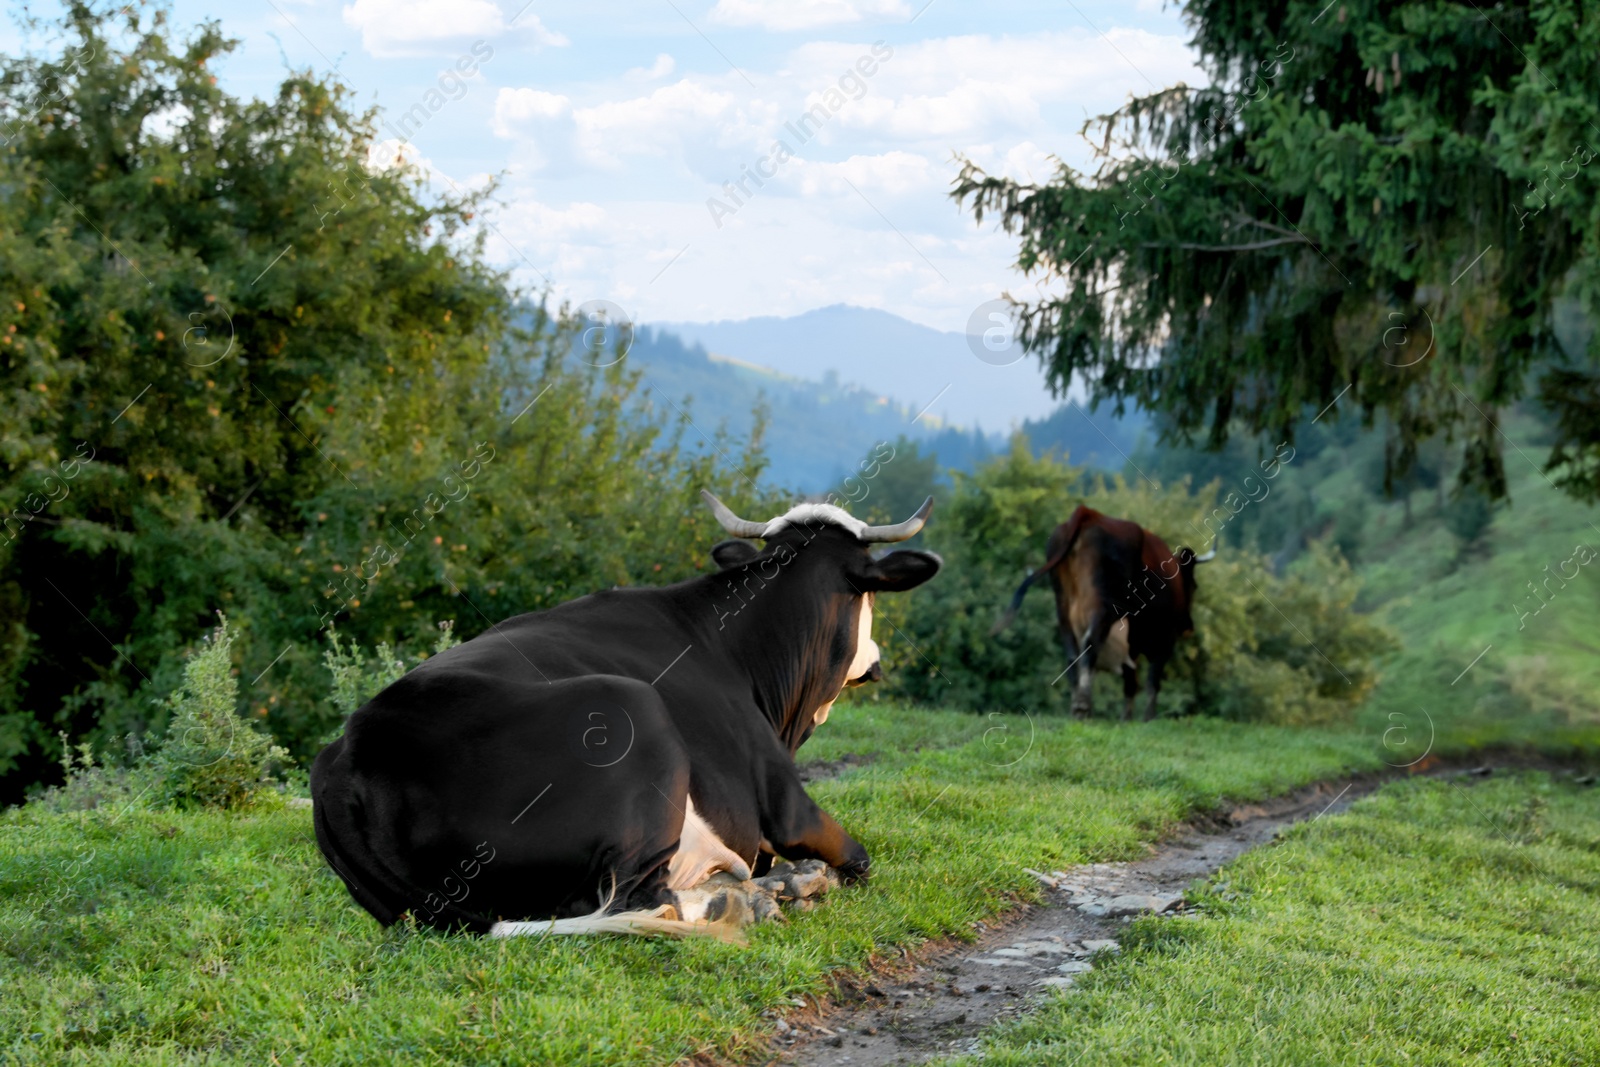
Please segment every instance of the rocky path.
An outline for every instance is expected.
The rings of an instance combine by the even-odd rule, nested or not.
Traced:
[[[842,979],[834,999],[775,1018],[776,1033],[766,1062],[805,1065],[879,1065],[919,1063],[935,1056],[965,1053],[977,1049],[980,1030],[999,1019],[1028,1010],[1033,1001],[1055,989],[1070,985],[1106,954],[1114,954],[1124,926],[1138,913],[1181,911],[1183,890],[1243,853],[1265,843],[1293,823],[1340,810],[1381,784],[1375,779],[1318,784],[1265,804],[1237,808],[1221,819],[1161,844],[1149,857],[1132,862],[1096,864],[1060,872],[1032,872],[1046,888],[1046,903],[1019,911],[1001,926],[979,929],[976,943],[933,943],[861,979]]]

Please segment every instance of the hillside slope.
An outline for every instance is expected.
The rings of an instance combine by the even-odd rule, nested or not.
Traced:
[[[1358,604],[1399,635],[1402,644],[1384,665],[1382,680],[1360,714],[1361,726],[1388,739],[1399,763],[1419,755],[1430,737],[1489,740],[1558,735],[1574,725],[1600,722],[1600,508],[1581,504],[1554,488],[1539,467],[1548,437],[1538,412],[1525,408],[1509,413],[1500,426],[1506,437],[1510,502],[1492,508],[1455,490],[1450,480],[1457,465],[1452,449],[1437,443],[1424,450],[1422,469],[1390,498],[1382,489],[1383,434],[1343,422],[1297,435],[1298,450],[1266,497],[1222,524],[1221,552],[1241,544],[1273,555],[1281,565],[1303,550],[1308,537],[1332,538],[1367,584]],[[1258,446],[1236,441],[1221,453],[1148,448],[1134,459],[1150,475],[1164,480],[1188,474],[1197,485],[1217,478],[1226,490],[1239,488],[1254,468]]]

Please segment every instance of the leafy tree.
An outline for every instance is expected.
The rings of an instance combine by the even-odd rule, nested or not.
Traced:
[[[905,596],[880,599],[876,609],[889,624],[876,629],[887,682],[868,697],[899,697],[984,711],[1065,710],[1069,699],[1065,685],[1049,685],[1063,667],[1047,597],[1036,593],[1011,629],[998,637],[989,634],[1001,609],[1026,571],[1038,566],[1046,537],[1069,514],[1083,471],[1053,457],[1036,458],[1019,435],[1008,453],[981,466],[973,473],[952,472],[953,486],[938,497],[934,519],[920,536],[946,563],[937,579]]]
[[[1421,441],[1440,433],[1465,441],[1460,479],[1498,497],[1506,493],[1497,412],[1523,394],[1534,374],[1559,431],[1548,463],[1562,486],[1580,498],[1600,496],[1600,352],[1590,331],[1583,354],[1556,343],[1554,307],[1566,296],[1594,320],[1600,304],[1600,99],[1600,8],[1590,1],[1527,0],[1486,7],[1433,0],[1383,4],[1316,0],[1268,5],[1199,0],[1183,8],[1211,86],[1162,89],[1090,122],[1103,155],[1092,177],[1063,166],[1047,185],[1020,183],[965,165],[952,193],[980,219],[991,216],[1021,238],[1018,267],[1060,283],[1060,292],[1021,307],[1023,343],[1039,355],[1058,394],[1077,376],[1098,396],[1164,413],[1169,440],[1204,432],[1213,446],[1240,429],[1289,435],[1307,407],[1385,415],[1397,431],[1394,467],[1409,469]]]
[[[719,532],[693,496],[702,485],[758,512],[759,430],[743,445],[717,434],[712,449],[681,448],[689,415],[656,406],[624,359],[600,369],[573,356],[576,326],[563,311],[528,302],[488,263],[470,225],[481,196],[433,195],[420,176],[379,151],[376,115],[353,112],[345,91],[308,73],[290,74],[270,100],[240,100],[220,90],[212,70],[235,45],[211,22],[179,39],[162,11],[135,6],[104,14],[75,3],[66,14],[61,55],[0,59],[0,87],[13,105],[0,134],[0,570],[0,796],[53,772],[44,745],[59,728],[77,736],[161,732],[171,706],[154,698],[180,684],[181,654],[224,608],[242,639],[232,648],[246,709],[302,759],[340,718],[327,693],[319,633],[331,623],[364,646],[426,639],[436,619],[455,618],[467,638],[496,620],[612,584],[678,579],[700,568]]]

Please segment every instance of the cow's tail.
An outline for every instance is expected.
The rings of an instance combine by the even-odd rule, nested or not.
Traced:
[[[732,917],[736,912],[729,911],[729,921],[684,921],[676,908],[669,903],[650,910],[639,909],[619,912],[609,912],[617,896],[614,882],[609,892],[603,894],[598,909],[587,915],[561,919],[496,922],[488,932],[489,936],[499,938],[526,936],[561,936],[603,934],[647,936],[709,937],[740,945],[747,944],[747,939]]]
[[[1011,624],[1020,608],[1026,593],[1036,580],[1049,571],[1049,564],[1027,575],[1014,593],[1011,601],[990,631],[991,636],[997,635]]]
[[[488,931],[489,937],[548,936],[610,934],[645,936],[710,937],[740,945],[748,944],[741,928],[729,923],[700,921],[692,922],[676,918],[676,910],[669,904],[651,911],[637,910],[606,914],[605,906],[588,915],[571,918],[536,921],[497,922]]]
[[[990,632],[991,636],[998,634],[1011,624],[1020,608],[1026,594],[1035,582],[1049,573],[1065,559],[1075,541],[1083,522],[1085,507],[1080,505],[1065,524],[1059,526],[1053,534],[1047,547],[1047,560],[1043,565],[1026,576],[1015,592],[1009,604]]]

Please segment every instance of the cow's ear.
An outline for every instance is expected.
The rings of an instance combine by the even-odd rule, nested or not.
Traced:
[[[898,550],[872,561],[861,576],[863,592],[897,592],[911,589],[929,580],[937,574],[942,565],[941,557],[931,552],[916,550]]]
[[[760,554],[760,550],[754,545],[747,541],[734,539],[720,542],[711,549],[712,560],[723,569],[728,569],[746,564]]]

